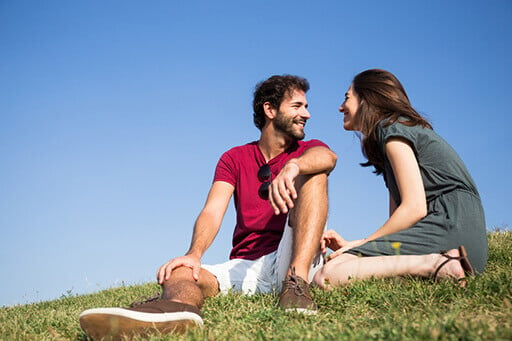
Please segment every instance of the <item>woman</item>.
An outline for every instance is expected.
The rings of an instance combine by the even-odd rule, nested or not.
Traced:
[[[376,174],[382,174],[390,194],[390,215],[388,220],[367,238],[348,242],[332,230],[326,232],[322,244],[323,251],[327,247],[337,251],[329,255],[327,264],[315,276],[315,283],[322,287],[347,283],[352,279],[409,275],[423,277],[464,279],[465,274],[482,273],[487,261],[487,241],[483,210],[477,189],[463,162],[452,148],[432,130],[431,125],[413,109],[403,87],[396,77],[387,71],[374,69],[362,72],[355,77],[345,96],[345,100],[338,110],[344,114],[344,130],[359,131],[362,135],[362,150],[368,161],[362,166],[374,166]]]

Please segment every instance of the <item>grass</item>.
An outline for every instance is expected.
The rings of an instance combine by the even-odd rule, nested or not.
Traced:
[[[285,339],[308,340],[486,340],[512,340],[512,231],[496,231],[488,234],[489,244],[489,261],[486,271],[482,276],[470,279],[466,288],[460,288],[448,282],[433,282],[414,279],[385,279],[360,282],[329,292],[313,290],[314,297],[320,308],[317,316],[304,316],[296,314],[286,314],[276,307],[277,295],[242,296],[236,293],[208,299],[202,312],[205,323],[205,328],[190,330],[182,336],[155,336],[151,340],[281,340]],[[65,295],[58,300],[20,306],[0,308],[0,340],[87,340],[79,326],[77,317],[84,309],[102,306],[125,306],[141,296],[149,296],[159,289],[156,284],[149,283],[141,286],[126,286],[103,291],[92,295],[79,296]]]

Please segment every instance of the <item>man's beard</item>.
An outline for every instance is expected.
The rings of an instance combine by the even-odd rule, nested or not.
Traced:
[[[276,116],[274,120],[274,126],[276,130],[281,132],[288,136],[290,139],[297,140],[303,140],[305,136],[304,131],[296,130],[293,129],[295,124],[292,118],[285,117],[285,115],[278,111]]]

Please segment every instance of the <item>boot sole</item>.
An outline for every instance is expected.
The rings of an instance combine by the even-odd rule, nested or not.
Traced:
[[[298,313],[304,315],[315,315],[317,314],[317,310],[313,310],[305,308],[288,308],[284,310],[287,313]]]
[[[119,308],[98,308],[85,311],[79,317],[81,327],[87,335],[94,339],[116,340],[120,340],[124,337],[129,337],[137,335],[143,336],[153,334],[184,333],[189,327],[203,326],[203,321],[200,316],[192,312],[154,313],[148,313],[140,312]]]

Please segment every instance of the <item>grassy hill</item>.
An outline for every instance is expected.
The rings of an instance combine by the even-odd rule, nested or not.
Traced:
[[[193,330],[182,336],[155,336],[152,340],[281,340],[286,339],[309,340],[396,340],[400,339],[429,340],[512,340],[512,231],[495,231],[488,234],[489,244],[489,262],[485,273],[477,278],[470,279],[467,288],[460,288],[448,282],[434,283],[430,281],[414,279],[389,279],[358,282],[331,292],[312,290],[321,311],[315,316],[288,315],[276,307],[277,296],[273,295],[259,295],[248,297],[235,294],[220,296],[207,300],[203,312],[205,328]],[[154,282],[145,285],[116,288],[85,296],[67,296],[57,300],[28,305],[0,308],[0,340],[87,340],[78,323],[78,314],[85,309],[103,306],[125,306],[140,297],[151,295],[160,288]]]

